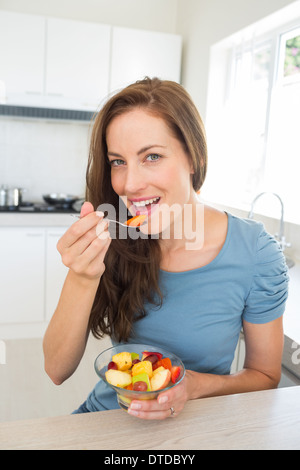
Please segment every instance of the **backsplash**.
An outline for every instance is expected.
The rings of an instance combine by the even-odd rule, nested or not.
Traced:
[[[42,201],[42,194],[52,192],[62,192],[83,197],[85,189],[85,172],[87,163],[89,142],[91,127],[91,123],[57,121],[0,117],[0,185],[4,184],[9,186],[26,188],[23,198],[24,201]]]

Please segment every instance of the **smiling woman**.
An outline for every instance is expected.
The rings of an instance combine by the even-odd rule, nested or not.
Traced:
[[[123,342],[153,345],[174,353],[185,364],[186,374],[178,385],[159,393],[157,399],[131,401],[128,413],[143,419],[176,418],[189,399],[277,387],[280,377],[283,339],[282,320],[287,294],[288,277],[284,257],[277,242],[265,231],[262,225],[251,220],[244,220],[203,205],[197,194],[205,180],[207,157],[205,134],[201,119],[187,92],[177,83],[147,78],[131,85],[109,99],[95,119],[87,171],[87,201],[82,207],[81,218],[70,227],[57,244],[64,263],[70,268],[60,299],[45,336],[44,343],[46,370],[55,383],[61,383],[74,372],[82,357],[90,330],[97,338],[108,333],[114,344]],[[119,220],[122,206],[133,215],[147,215],[147,222],[136,229],[126,230],[126,234],[134,232],[138,236],[109,236],[102,209],[108,205],[113,208]],[[77,413],[118,408],[115,392],[101,380],[94,388]],[[246,350],[245,368],[238,373],[230,375],[230,370],[242,326],[244,331]]]
[[[175,82],[146,79],[126,88],[109,100],[97,116],[93,130],[89,163],[87,174],[87,199],[96,207],[109,203],[117,209],[120,197],[134,216],[143,213],[147,214],[147,224],[140,228],[143,234],[159,234],[166,228],[161,225],[161,213],[158,209],[163,209],[179,202],[182,206],[196,200],[195,195],[205,180],[207,153],[204,127],[199,114],[186,91]],[[129,237],[124,240],[117,238],[113,240],[106,258],[106,269],[97,293],[90,320],[90,326],[95,335],[112,334],[118,340],[127,340],[131,332],[133,320],[145,316],[144,299],[160,305],[162,297],[158,283],[159,267],[161,263],[161,249],[157,241],[150,237],[141,237],[133,242]],[[107,268],[114,265],[118,259],[118,273]]]

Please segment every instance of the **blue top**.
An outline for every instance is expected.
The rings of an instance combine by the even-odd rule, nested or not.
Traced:
[[[228,228],[225,242],[220,252],[212,262],[203,267],[187,271],[174,273],[161,270],[160,275],[161,286],[165,300],[160,308],[147,303],[147,316],[135,323],[133,333],[129,342],[160,346],[164,349],[174,353],[182,359],[187,369],[214,374],[229,374],[243,321],[260,324],[269,322],[281,316],[284,312],[288,286],[288,275],[284,257],[277,241],[266,232],[262,224],[248,219],[240,219],[228,213]],[[115,393],[101,379],[87,398],[86,405],[89,411],[96,411],[119,408]]]

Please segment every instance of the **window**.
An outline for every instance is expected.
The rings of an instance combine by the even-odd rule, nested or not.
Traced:
[[[296,223],[300,223],[300,94],[300,14],[299,21],[277,27],[273,31],[257,35],[254,28],[216,45],[211,54],[210,79],[206,128],[207,126],[209,156],[208,177],[203,192],[203,198],[217,203],[248,210],[254,197],[261,192],[268,191],[277,193],[285,204],[285,220]],[[270,216],[279,217],[278,207],[270,200],[266,200],[266,204],[262,206],[260,212]]]

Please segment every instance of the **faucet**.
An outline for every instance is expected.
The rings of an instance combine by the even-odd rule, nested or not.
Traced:
[[[284,234],[284,205],[282,200],[279,195],[275,193],[263,192],[262,192],[255,197],[251,204],[251,208],[249,214],[248,213],[248,218],[253,219],[253,216],[254,206],[257,200],[264,195],[269,194],[270,194],[276,197],[279,201],[281,205],[281,216],[280,220],[279,233],[274,234],[276,239],[277,239],[282,250],[283,253],[285,249],[286,248],[291,246],[291,244],[287,242],[286,241]],[[286,257],[287,261],[288,267],[290,267],[294,266],[294,262],[290,259]]]

